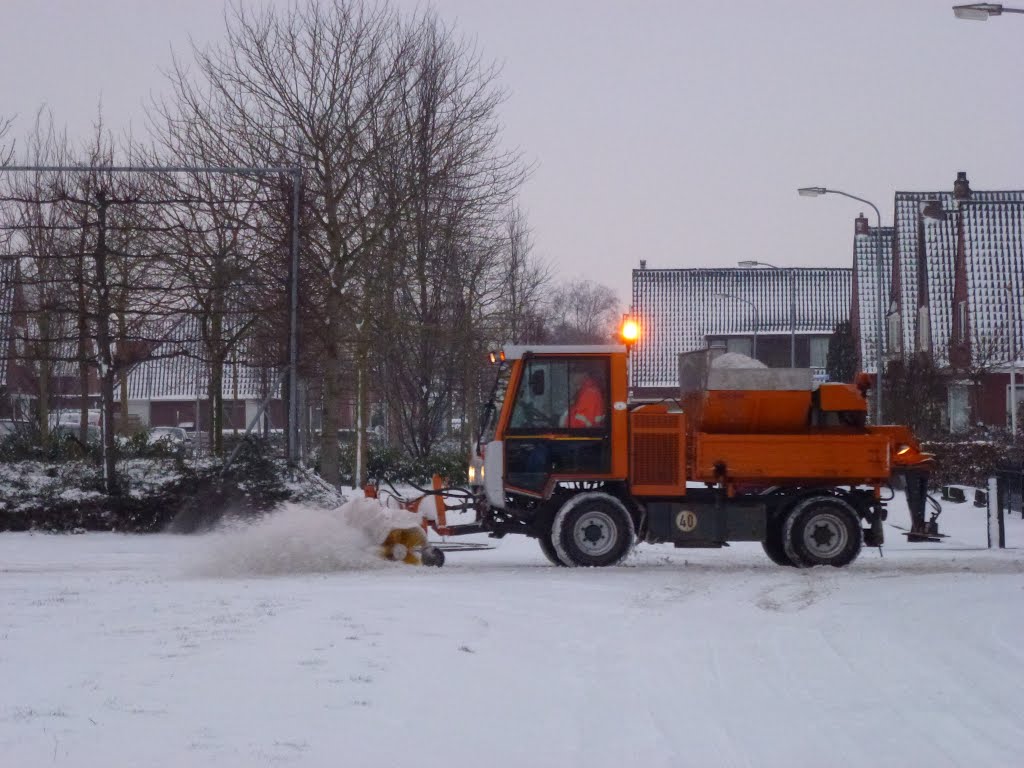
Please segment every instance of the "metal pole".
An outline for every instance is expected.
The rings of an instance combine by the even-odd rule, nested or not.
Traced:
[[[885,352],[884,333],[884,316],[885,310],[883,294],[883,279],[881,237],[881,216],[878,207],[868,200],[839,190],[829,189],[822,187],[811,187],[798,190],[801,195],[818,196],[822,194],[835,194],[858,201],[870,206],[875,211],[877,224],[875,231],[875,253],[878,308],[876,320],[877,343],[876,348],[876,382],[875,405],[875,424],[880,424],[884,421],[883,410],[884,363]]]
[[[1,171],[32,172],[56,172],[79,173],[102,172],[171,173],[209,173],[247,175],[267,175],[283,173],[296,173],[299,169],[292,166],[188,166],[139,166],[131,165],[117,166],[76,164],[78,165],[12,165],[0,166]]]
[[[885,344],[884,333],[884,311],[883,276],[881,238],[881,219],[879,211],[875,208],[877,223],[875,234],[876,273],[878,300],[878,310],[876,319],[877,343],[877,366],[876,380],[877,384],[876,399],[876,425],[883,424],[883,395]]]
[[[1016,442],[1018,425],[1017,420],[1016,373],[1018,353],[1017,346],[1016,297],[1011,285],[1005,286],[1009,294],[1011,335],[1011,345],[1010,352],[1011,356],[1010,373],[1010,398],[1011,420],[1011,441]]]
[[[795,331],[796,313],[795,290],[795,270],[791,267],[789,268],[790,296],[790,317],[791,333],[790,356],[791,368],[796,368],[795,361]]]
[[[753,359],[757,360],[757,343],[759,327],[759,318],[756,304],[751,302],[750,304],[752,308],[754,323],[754,328],[752,346],[752,355]]]
[[[291,273],[290,298],[289,370],[289,415],[288,438],[288,462],[294,466],[299,464],[298,445],[298,414],[297,355],[298,338],[297,334],[298,314],[299,250],[300,198],[301,169],[295,168],[292,172],[293,191],[292,202]]]

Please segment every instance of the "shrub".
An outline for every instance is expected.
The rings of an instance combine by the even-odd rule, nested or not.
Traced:
[[[928,483],[934,488],[950,484],[983,487],[996,468],[1011,466],[1016,467],[1024,466],[1024,448],[1013,444],[1007,432],[1000,430],[980,430],[969,434],[958,440],[927,441],[921,443],[924,451],[935,454],[935,467]]]
[[[374,442],[368,447],[367,476],[371,482],[397,483],[407,483],[421,486],[429,483],[434,474],[439,474],[450,484],[466,483],[468,463],[465,453],[458,448],[438,450],[425,457],[410,457],[398,448]],[[343,442],[340,447],[340,476],[342,485],[352,485],[355,470],[355,445]],[[312,464],[315,470],[319,472],[319,455],[314,453]]]

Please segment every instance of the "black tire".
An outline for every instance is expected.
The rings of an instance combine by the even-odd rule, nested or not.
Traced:
[[[859,554],[862,546],[863,532],[855,509],[843,499],[831,496],[811,496],[797,503],[786,518],[783,527],[782,540],[786,555],[797,567],[809,567],[819,565],[842,567],[852,562]]]
[[[771,561],[777,565],[795,567],[794,563],[786,553],[783,540],[783,518],[775,517],[768,520],[767,528],[762,545],[764,551]]]
[[[559,560],[568,566],[599,567],[616,565],[622,562],[631,551],[635,540],[635,530],[632,518],[622,502],[608,494],[600,492],[580,493],[566,501],[556,514],[552,526],[551,541]]]
[[[421,559],[424,566],[442,567],[445,562],[445,556],[444,551],[436,547],[428,546],[423,549],[421,553]]]
[[[560,567],[565,567],[565,563],[560,560],[551,540],[550,531],[548,534],[538,537],[538,541],[541,549],[546,558],[554,565]]]

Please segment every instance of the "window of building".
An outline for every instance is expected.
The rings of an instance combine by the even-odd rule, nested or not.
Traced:
[[[925,352],[930,351],[930,330],[929,307],[923,306],[918,309],[918,350]]]
[[[887,319],[888,323],[886,345],[882,348],[891,353],[899,353],[901,349],[902,336],[901,331],[901,319],[899,314],[890,314]]]
[[[825,368],[827,365],[827,360],[829,341],[829,337],[810,337],[810,368]]]
[[[966,301],[959,301],[956,306],[956,332],[957,338],[961,341],[966,341],[967,309],[967,305]]]
[[[728,353],[736,353],[748,356],[752,356],[752,339],[739,337],[741,338],[729,338],[726,342],[726,348]]]

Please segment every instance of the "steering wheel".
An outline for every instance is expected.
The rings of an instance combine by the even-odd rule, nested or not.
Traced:
[[[526,426],[531,427],[535,427],[548,426],[550,421],[549,415],[525,400],[520,403],[526,420]]]

